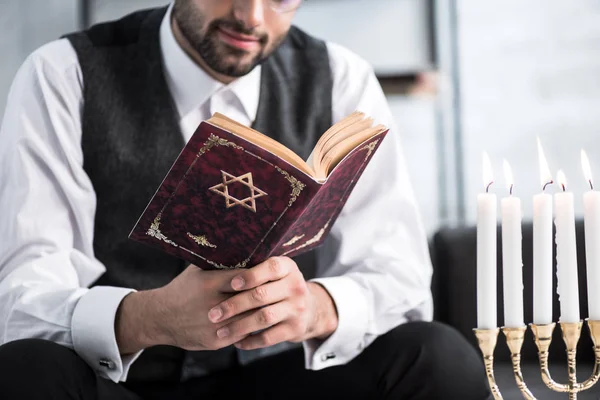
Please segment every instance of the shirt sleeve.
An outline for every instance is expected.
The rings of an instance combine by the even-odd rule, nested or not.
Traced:
[[[334,122],[356,110],[364,112],[389,128],[389,132],[360,178],[322,247],[318,249],[317,278],[313,280],[326,288],[336,305],[339,320],[337,330],[326,340],[311,339],[303,342],[306,368],[316,370],[346,363],[357,356],[379,336],[405,322],[417,320],[431,320],[433,311],[430,287],[432,270],[425,231],[419,214],[401,147],[400,137],[383,92],[371,67],[361,58],[338,45],[327,43],[333,77],[333,116]]]
[[[0,226],[0,344],[20,339],[35,338],[49,340],[73,349],[100,375],[116,382],[125,379],[129,368],[140,353],[123,357],[119,354],[114,327],[116,312],[121,301],[132,289],[105,287],[88,288],[106,269],[93,255],[93,229],[96,201],[92,185],[84,170],[81,143],[82,76],[74,49],[65,39],[44,46],[29,56],[16,75],[10,91],[0,133],[0,208],[2,215]]]

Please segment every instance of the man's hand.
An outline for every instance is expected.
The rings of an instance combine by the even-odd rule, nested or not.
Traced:
[[[192,264],[165,287],[157,289],[132,293],[124,298],[119,308],[115,323],[117,341],[121,354],[130,354],[154,345],[171,345],[190,350],[215,350],[232,344],[242,339],[242,336],[218,337],[216,331],[225,323],[215,324],[208,319],[208,309],[232,296],[230,282],[233,277],[240,274],[240,271],[228,270],[204,271]]]
[[[231,282],[231,288],[239,293],[221,302],[208,313],[208,317],[213,323],[224,324],[215,332],[222,341],[234,337],[236,347],[246,350],[270,346],[285,341],[298,342],[311,338],[324,339],[333,333],[337,327],[337,315],[334,303],[328,293],[321,285],[311,282],[307,283],[295,262],[288,257],[274,257],[248,270],[237,271]],[[260,330],[264,331],[249,336],[247,335]]]

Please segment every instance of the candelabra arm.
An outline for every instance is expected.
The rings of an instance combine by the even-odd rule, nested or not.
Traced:
[[[521,350],[524,339],[524,337],[527,327],[523,326],[524,327],[512,328],[505,327],[501,329],[506,337],[507,344],[510,350],[514,376],[518,387],[525,399],[530,400],[536,400],[535,396],[529,390],[524,380],[521,369]]]
[[[594,347],[595,357],[595,363],[592,374],[587,380],[582,383],[577,385],[580,387],[580,391],[588,390],[597,383],[600,378],[600,347]]]
[[[564,322],[560,322],[563,340],[564,340],[567,350],[568,371],[569,379],[569,399],[576,399],[576,393],[581,390],[581,384],[577,384],[576,371],[576,348],[581,334],[582,322],[570,323]]]
[[[569,390],[568,385],[558,383],[553,380],[550,373],[548,363],[549,349],[552,339],[552,334],[556,325],[554,322],[549,324],[531,324],[531,328],[534,335],[535,342],[538,349],[538,353],[540,365],[542,379],[547,387],[554,391],[566,393]]]
[[[595,362],[593,372],[590,378],[580,384],[582,390],[587,390],[597,383],[600,377],[600,321],[586,320],[594,346]]]
[[[499,332],[499,328],[493,329],[474,329],[474,332],[477,338],[479,346],[483,356],[486,374],[492,394],[495,400],[504,400],[497,385],[495,380],[493,363],[494,359],[493,353],[497,343],[497,337]]]

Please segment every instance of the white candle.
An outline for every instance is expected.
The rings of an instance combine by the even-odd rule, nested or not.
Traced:
[[[533,323],[538,325],[545,324],[549,324],[553,322],[552,308],[553,300],[552,292],[553,284],[552,276],[553,270],[553,264],[552,211],[552,195],[543,192],[547,185],[553,183],[552,177],[538,137],[538,153],[542,193],[538,194],[533,197],[533,274],[534,278],[533,283]]]
[[[497,325],[496,285],[497,233],[497,202],[496,195],[488,192],[490,186],[493,182],[491,163],[488,156],[485,152],[483,158],[483,173],[485,192],[478,195],[477,200],[477,325],[478,329],[495,329]]]
[[[590,165],[589,160],[585,152],[582,149],[581,154],[582,167],[587,181],[589,182],[591,190],[585,193],[583,197],[584,209],[584,218],[585,240],[587,275],[588,303],[589,319],[595,321],[600,320],[600,217],[600,192],[594,190]]]
[[[522,219],[521,206],[521,202],[519,198],[513,195],[513,186],[514,182],[510,166],[506,160],[504,160],[504,169],[506,182],[510,195],[501,200],[502,232],[503,289],[504,297],[504,326],[511,328],[524,327],[523,302],[522,253],[522,240],[521,225]]]
[[[557,175],[557,181],[562,188],[563,192],[557,193],[554,196],[556,216],[555,220],[556,228],[557,261],[558,279],[558,290],[560,305],[560,321],[574,323],[580,321],[579,306],[577,261],[573,193],[566,191],[566,179],[563,172],[559,171]]]

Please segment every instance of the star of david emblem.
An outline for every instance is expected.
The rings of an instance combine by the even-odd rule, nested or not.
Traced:
[[[209,190],[222,196],[225,197],[226,203],[226,207],[229,208],[240,205],[256,213],[256,199],[263,196],[267,196],[267,193],[256,187],[253,183],[252,173],[250,172],[237,177],[234,176],[226,172],[221,170],[222,178],[222,183],[209,188]],[[229,185],[236,182],[238,182],[249,188],[250,196],[243,199],[238,199],[230,195],[228,188]]]

